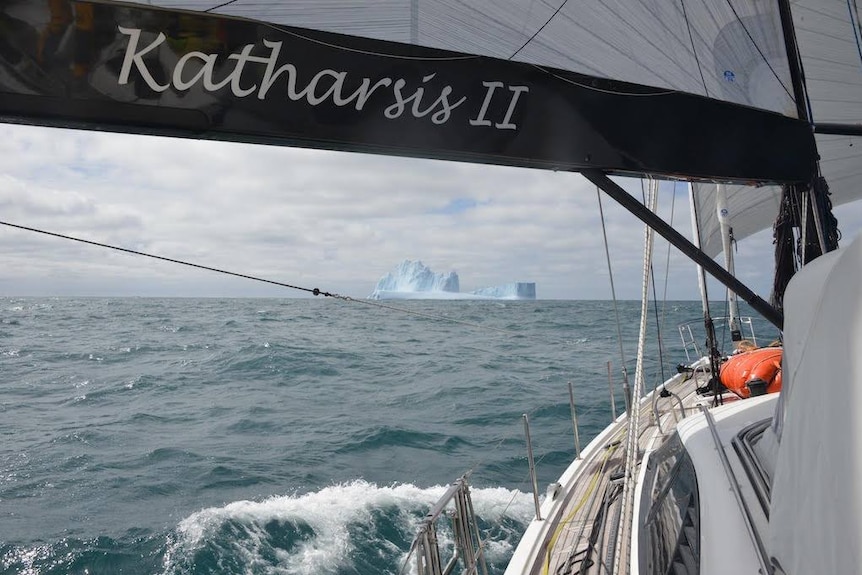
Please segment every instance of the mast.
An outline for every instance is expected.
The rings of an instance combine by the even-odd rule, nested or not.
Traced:
[[[831,211],[828,187],[820,171],[818,155],[811,159],[815,169],[807,186],[783,185],[782,207],[775,222],[776,268],[772,300],[780,309],[783,298],[783,291],[793,273],[787,261],[791,257],[792,249],[787,235],[792,233],[792,227],[798,227],[803,239],[801,265],[805,265],[812,259],[837,248],[837,223]],[[795,32],[792,13],[789,0],[777,0],[794,96],[798,117],[810,125],[813,133],[818,132],[811,113],[806,87],[804,71]],[[809,240],[805,239],[809,231],[807,220],[809,204],[813,222],[812,230],[816,236],[819,252],[809,256]],[[793,206],[804,206],[804,213],[793,213]],[[807,201],[802,200],[807,195]]]
[[[716,204],[717,216],[720,226],[721,237],[725,263],[725,269],[731,274],[735,276],[735,270],[732,246],[732,228],[730,224],[730,214],[727,205],[727,197],[725,184],[717,184],[717,193]],[[728,324],[731,334],[731,340],[735,348],[742,339],[739,321],[739,315],[737,297],[736,293],[731,289],[728,293],[728,301],[729,313]]]
[[[789,0],[778,0],[779,11],[787,54],[792,85],[799,119],[812,123],[807,104],[808,100],[805,88],[804,74],[795,33]]]
[[[709,303],[706,279],[704,267],[697,263],[699,289],[701,293],[703,317],[710,368],[711,377],[707,385],[712,389],[715,402],[722,401],[719,391],[720,385],[719,375],[720,358],[714,324],[709,308]],[[699,251],[701,246],[700,228],[698,218],[698,203],[691,183],[689,181],[688,185],[691,210],[692,234],[695,245]]]
[[[702,247],[700,232],[697,217],[698,210],[697,201],[692,185],[689,181],[688,187],[693,243],[699,251]],[[702,310],[705,318],[709,314],[706,281],[706,274],[704,269],[700,264],[696,264],[696,268],[699,292],[701,296]]]

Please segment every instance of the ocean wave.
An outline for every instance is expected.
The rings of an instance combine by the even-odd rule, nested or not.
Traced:
[[[285,575],[363,574],[369,573],[392,574],[399,573],[408,556],[413,537],[428,510],[445,493],[446,485],[422,488],[409,484],[380,486],[360,480],[330,486],[310,493],[274,497],[261,501],[237,501],[224,506],[204,509],[182,520],[169,538],[165,555],[163,575],[174,575],[205,572],[234,573],[261,573]],[[498,567],[507,560],[521,531],[532,516],[532,501],[527,494],[500,488],[480,488],[472,490],[474,505],[482,530],[493,533],[495,543],[489,546],[489,560]],[[444,548],[452,545],[451,534],[441,525],[440,536]]]
[[[366,451],[373,451],[385,446],[409,447],[413,448],[447,452],[451,452],[461,446],[471,445],[466,439],[460,437],[437,433],[424,432],[388,426],[380,426],[354,433],[346,442],[344,446],[336,450],[337,453],[352,453]]]

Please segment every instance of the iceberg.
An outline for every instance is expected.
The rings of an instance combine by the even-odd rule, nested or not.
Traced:
[[[460,281],[457,272],[435,273],[420,261],[403,260],[394,270],[381,278],[369,298],[374,300],[387,299],[475,299],[536,300],[535,282],[516,282],[478,289],[471,292],[460,293]]]
[[[472,294],[495,299],[523,299],[536,300],[536,284],[532,282],[514,282],[498,286],[477,289],[471,292]]]
[[[438,292],[459,293],[459,278],[457,272],[451,272],[447,274],[436,274],[420,261],[404,260],[391,272],[381,278],[378,282],[374,292]]]

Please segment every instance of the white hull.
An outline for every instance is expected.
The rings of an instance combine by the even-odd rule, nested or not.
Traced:
[[[668,388],[678,393],[689,408],[702,403],[674,426],[669,402],[660,412],[661,430],[653,419],[642,425],[639,446],[642,451],[632,519],[621,531],[615,554],[607,552],[608,532],[613,532],[613,516],[600,519],[610,522],[592,542],[589,535],[599,507],[590,504],[589,495],[598,488],[593,471],[611,443],[622,437],[628,419],[620,417],[589,444],[582,460],[574,461],[560,479],[561,489],[542,506],[542,521],[533,520],[510,562],[506,575],[585,573],[633,574],[672,573],[854,573],[862,562],[862,437],[857,416],[862,408],[862,300],[857,289],[862,282],[862,241],[861,237],[850,246],[817,260],[796,275],[787,292],[783,367],[784,387],[780,393],[732,401],[717,407],[706,407],[708,401],[694,393],[694,382],[668,381]],[[676,486],[681,467],[651,485],[649,479],[674,441],[678,443],[697,479],[694,500]],[[592,560],[570,559],[591,544]],[[639,405],[648,407],[653,397],[647,396]],[[574,539],[565,534],[570,531],[581,534]],[[663,525],[657,517],[663,513],[667,516]]]

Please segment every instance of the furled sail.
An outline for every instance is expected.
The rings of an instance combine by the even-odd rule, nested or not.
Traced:
[[[778,186],[762,186],[758,188],[742,185],[726,185],[725,190],[727,200],[726,207],[731,224],[734,239],[738,241],[761,230],[772,226],[780,207],[782,189]],[[722,243],[717,201],[717,185],[708,183],[693,183],[694,193],[698,199],[698,211],[696,215],[700,231],[701,249],[713,258],[722,252]]]

